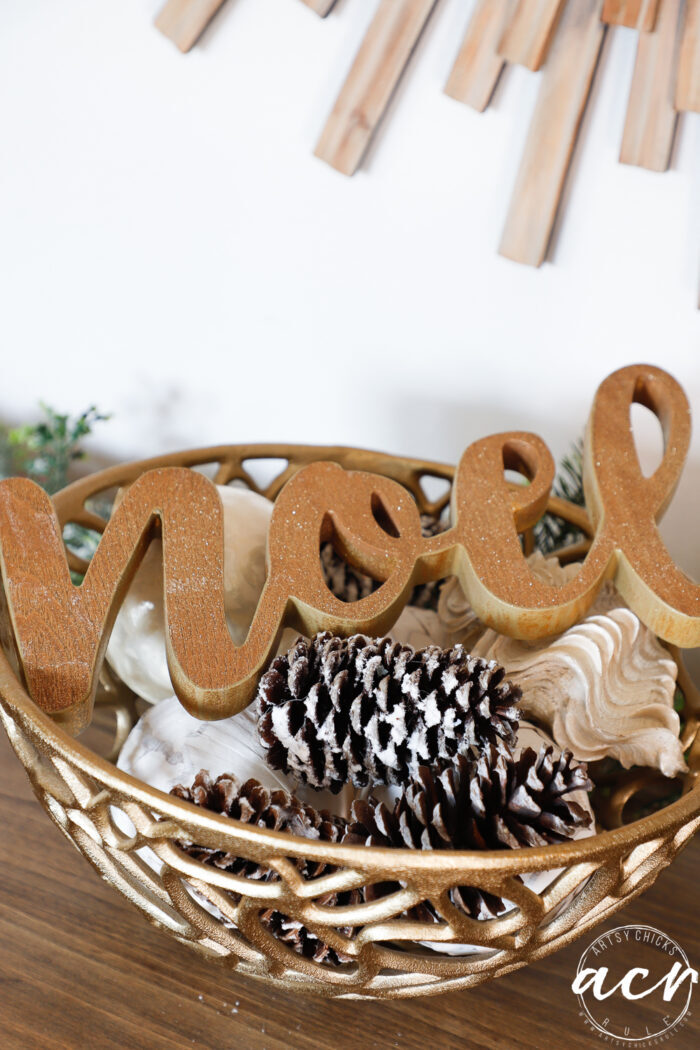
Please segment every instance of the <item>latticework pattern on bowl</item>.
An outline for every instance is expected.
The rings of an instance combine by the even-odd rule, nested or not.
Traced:
[[[180,940],[246,974],[274,979],[324,995],[376,998],[411,996],[470,986],[514,970],[561,947],[613,913],[650,885],[700,825],[700,793],[695,782],[700,760],[697,726],[697,696],[683,671],[680,680],[686,701],[684,736],[690,771],[681,784],[682,796],[662,810],[626,826],[623,810],[631,795],[659,779],[640,769],[614,783],[605,803],[610,829],[593,837],[556,846],[499,852],[435,852],[340,846],[262,830],[198,809],[129,777],[67,735],[31,702],[4,655],[0,655],[0,716],[37,796],[54,821],[104,878],[156,923]],[[213,475],[218,483],[240,482],[273,498],[296,468],[317,459],[333,459],[346,467],[386,474],[410,488],[423,512],[440,513],[448,502],[451,467],[348,449],[282,446],[232,446],[179,454],[108,470],[75,484],[55,498],[61,524],[72,521],[101,532],[105,521],[84,504],[103,491],[116,489],[152,466],[214,464]],[[335,967],[303,957],[272,935],[260,918],[270,908],[301,924],[329,946],[353,961]],[[191,859],[176,844],[186,840],[246,858],[273,869],[277,877],[271,882],[237,876]],[[449,902],[449,889],[463,884],[505,897],[513,905],[499,919],[471,920]],[[395,880],[403,887],[389,896],[346,907],[323,905],[324,895]],[[285,459],[286,464],[265,487],[254,481],[249,462]],[[525,886],[517,876],[556,869],[562,872],[540,893]],[[429,900],[440,919],[435,924],[406,920],[407,909]],[[590,532],[583,511],[553,499],[549,509]],[[300,860],[332,865],[332,873],[313,879],[302,876]],[[430,500],[422,488],[425,478],[438,478],[448,485],[439,498]],[[471,954],[453,955],[439,951],[439,943],[474,945]],[[86,567],[73,558],[76,571]]]

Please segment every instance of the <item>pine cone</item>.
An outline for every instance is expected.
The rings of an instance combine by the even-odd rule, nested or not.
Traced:
[[[306,804],[284,790],[269,790],[252,778],[242,784],[232,774],[221,775],[214,781],[206,770],[200,770],[190,788],[178,784],[170,792],[179,798],[215,812],[267,830],[282,831],[330,842],[339,842],[346,825],[341,818]],[[250,860],[236,856],[230,853],[186,843],[184,847],[191,856],[238,875],[269,881],[278,878],[277,873]],[[327,865],[320,863],[313,865],[303,865],[300,869],[307,878],[320,876],[329,870]]]
[[[393,810],[372,798],[353,802],[351,819],[342,835],[342,842],[349,842],[348,836],[368,844],[420,849],[498,849],[546,845],[570,839],[576,830],[590,824],[590,815],[584,808],[566,796],[575,791],[592,788],[585,766],[574,760],[571,752],[563,752],[555,759],[552,746],[542,745],[539,752],[526,747],[517,758],[511,751],[487,744],[476,759],[459,755],[453,765],[432,769],[421,766],[416,777],[399,796]]]
[[[433,646],[417,651],[386,638],[371,640],[359,634],[344,640],[325,632],[308,642],[300,638],[285,656],[277,657],[260,681],[258,689],[259,711],[258,729],[270,765],[310,785],[338,792],[347,781],[357,786],[407,783],[420,765],[434,765],[441,760],[450,761],[476,744],[514,742],[520,691],[505,680],[502,667],[470,656],[460,644],[446,651]]]
[[[354,602],[366,597],[379,587],[380,583],[347,563],[335,550],[332,542],[326,542],[321,545],[320,552],[321,569],[326,584],[333,595],[344,602]]]
[[[367,844],[420,849],[498,849],[549,844],[569,840],[578,829],[590,825],[590,813],[567,796],[570,792],[591,789],[585,766],[575,762],[570,752],[564,752],[555,760],[552,747],[543,746],[538,753],[530,748],[524,749],[517,759],[510,751],[498,750],[488,743],[476,760],[459,756],[454,764],[436,771],[421,766],[415,779],[398,798],[392,810],[374,799],[353,802],[351,819],[342,839],[343,843],[360,842]],[[473,887],[459,886],[450,891],[451,902],[472,917],[489,918],[502,912],[506,906],[500,897]]]
[[[301,922],[290,918],[277,911],[268,910],[261,914],[261,922],[274,936],[285,943],[297,953],[316,962],[337,965],[344,962],[352,961],[352,957],[342,952],[335,950],[326,944],[307,929]],[[353,933],[351,928],[340,930],[348,936]],[[329,903],[320,898],[319,903]]]
[[[314,809],[283,790],[269,790],[252,778],[242,785],[232,774],[223,774],[213,781],[207,771],[201,769],[190,788],[178,784],[170,793],[183,800],[232,818],[270,830],[281,831],[329,842],[339,842],[346,827],[346,821],[340,817]],[[297,952],[316,961],[334,964],[349,961],[350,957],[331,948],[300,924],[279,912],[269,909],[259,916],[263,925]],[[192,843],[180,841],[177,845],[194,859],[232,873],[264,881],[273,881],[280,878],[275,871],[225,851],[208,848]],[[328,893],[317,902],[329,906],[354,904],[362,899],[359,890],[336,893]],[[306,879],[331,873],[334,868],[321,862],[317,863],[298,861],[297,866]],[[340,929],[348,936],[352,934],[352,927]],[[232,898],[236,903],[241,896],[231,893]]]
[[[380,582],[352,567],[336,552],[331,541],[321,545],[320,553],[321,567],[325,582],[334,596],[345,602],[353,602],[368,596],[380,586]],[[408,603],[423,608],[437,609],[440,588],[443,581],[433,581],[416,586]],[[440,519],[428,514],[424,514],[420,516],[422,534],[428,538],[444,531],[449,526]]]

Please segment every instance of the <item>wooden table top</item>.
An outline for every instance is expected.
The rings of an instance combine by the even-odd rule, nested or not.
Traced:
[[[315,1050],[323,1046],[340,1050],[467,1050],[559,1050],[593,1050],[602,1043],[584,1027],[570,985],[586,938],[532,966],[472,989],[429,998],[388,1002],[334,1002],[293,994],[237,974],[206,960],[151,925],[115,891],[101,881],[51,822],[31,793],[29,780],[0,732],[0,1046],[5,1050],[164,1050]],[[700,835],[659,878],[653,888],[597,929],[600,933],[622,923],[644,922],[657,927],[680,942],[696,968],[700,962],[700,920],[697,907]],[[680,1050],[700,1046],[700,1025],[694,1015],[687,1028],[664,1045]],[[700,1006],[700,988],[692,1005]]]

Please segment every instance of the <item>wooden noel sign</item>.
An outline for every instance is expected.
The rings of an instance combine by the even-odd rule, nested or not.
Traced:
[[[507,432],[476,441],[463,453],[453,484],[450,528],[434,537],[423,537],[413,496],[394,480],[362,471],[346,471],[332,462],[311,463],[291,478],[277,498],[269,527],[266,583],[245,643],[237,647],[230,636],[224,614],[222,505],[214,484],[197,472],[179,466],[149,470],[133,482],[114,511],[81,586],[72,584],[57,516],[47,494],[29,479],[13,478],[0,482],[0,557],[5,608],[17,662],[29,693],[38,705],[76,731],[89,722],[100,667],[118,607],[153,536],[162,536],[167,660],[175,691],[188,712],[203,719],[221,719],[245,708],[286,624],[309,635],[317,631],[383,633],[394,623],[416,584],[456,574],[478,617],[500,632],[531,639],[564,631],[586,612],[604,581],[612,578],[625,601],[658,636],[681,647],[700,646],[700,587],[678,570],[659,535],[657,523],[672,497],[689,445],[690,417],[686,394],[671,376],[654,366],[634,365],[615,372],[598,388],[587,426],[584,460],[585,497],[595,530],[592,546],[574,579],[556,588],[536,578],[524,557],[518,535],[543,515],[554,475],[553,458],[541,438],[529,432]],[[329,540],[349,563],[383,583],[374,593],[354,602],[339,601],[325,585],[319,558],[319,545]],[[666,444],[663,460],[651,478],[642,475],[630,426],[631,403],[645,404],[660,419]],[[505,480],[504,469],[516,469],[530,481],[516,489]]]

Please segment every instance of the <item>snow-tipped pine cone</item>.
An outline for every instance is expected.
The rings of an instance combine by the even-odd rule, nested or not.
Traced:
[[[300,638],[286,654],[275,659],[258,686],[258,729],[270,765],[309,785],[337,792],[348,781],[356,786],[408,783],[420,766],[450,761],[473,746],[513,744],[515,737],[520,690],[505,680],[503,667],[471,657],[460,644],[444,651],[434,645],[418,651],[388,639],[371,639],[359,634],[343,640],[324,632],[307,641]]]
[[[591,789],[586,770],[568,751],[555,758],[551,747],[543,746],[538,753],[528,747],[517,757],[508,750],[498,750],[487,744],[477,759],[458,756],[454,764],[438,770],[422,767],[391,808],[372,798],[353,802],[351,819],[341,841],[419,849],[498,849],[557,843],[573,838],[576,832],[590,824],[590,813],[568,796],[571,792]],[[457,886],[448,893],[453,904],[474,918],[491,918],[501,913],[506,906],[500,897],[475,887]],[[426,906],[420,906],[417,917],[425,918]]]

